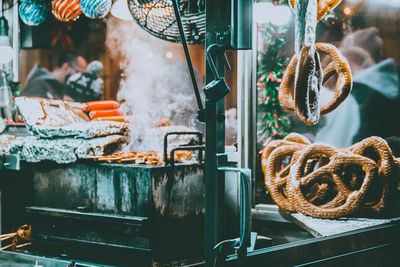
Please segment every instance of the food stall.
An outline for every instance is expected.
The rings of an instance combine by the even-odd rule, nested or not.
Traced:
[[[371,0],[223,1],[149,0],[49,1],[35,0],[3,1],[0,33],[2,52],[0,99],[2,120],[0,125],[1,241],[0,262],[33,266],[244,266],[307,266],[396,266],[400,244],[399,132],[385,116],[400,111],[398,67],[400,60],[397,44],[400,4],[391,0],[378,4]],[[44,97],[31,94],[29,70],[35,60],[51,70],[54,77],[64,65],[68,73],[62,98],[50,91]],[[93,61],[81,70],[77,62],[60,65],[55,60],[64,50],[79,49],[84,57]],[[13,45],[7,43],[10,34]]]

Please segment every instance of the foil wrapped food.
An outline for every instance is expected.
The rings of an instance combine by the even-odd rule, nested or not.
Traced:
[[[53,161],[60,164],[74,163],[79,159],[86,159],[112,153],[121,149],[121,145],[127,141],[127,137],[120,135],[111,135],[104,137],[99,137],[88,140],[83,139],[71,138],[42,139],[32,136],[22,138],[18,137],[10,143],[9,153],[18,155],[21,160],[34,163],[47,160]]]
[[[31,134],[37,137],[44,138],[69,137],[89,139],[102,136],[115,135],[113,134],[126,135],[128,132],[128,124],[122,122],[104,121],[91,121],[87,114],[84,112],[85,104],[73,102],[67,102],[60,100],[54,100],[31,97],[17,97],[15,102],[20,112],[24,119],[26,125]]]

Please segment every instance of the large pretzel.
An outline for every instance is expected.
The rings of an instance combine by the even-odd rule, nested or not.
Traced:
[[[296,163],[292,165],[291,176],[288,182],[287,190],[289,198],[293,200],[296,210],[310,216],[328,218],[335,218],[349,215],[354,213],[360,206],[374,177],[376,170],[374,162],[367,158],[356,155],[351,155],[344,153],[340,153],[331,147],[319,144],[312,145],[301,155]],[[323,205],[316,205],[311,202],[305,197],[304,190],[312,184],[318,182],[323,182],[334,185],[337,191],[336,195],[328,202]],[[361,167],[365,174],[363,178],[362,184],[359,190],[351,191],[340,176],[341,168],[349,165],[356,165]],[[317,155],[324,155],[330,158],[330,162],[323,166],[308,174],[304,173],[305,166],[310,157]]]
[[[371,199],[367,197],[367,203],[365,203],[367,213],[373,213],[377,214],[384,210],[387,202],[392,194],[391,193],[395,187],[395,178],[399,173],[396,165],[396,161],[389,146],[385,140],[379,137],[370,137],[350,147],[350,150],[354,153],[373,159],[375,161],[378,168],[378,172],[380,179],[376,181],[377,187],[375,191],[376,196]]]
[[[336,108],[339,104],[343,102],[350,92],[352,87],[352,77],[349,65],[347,61],[338,49],[334,45],[323,43],[317,43],[316,48],[318,52],[325,52],[331,57],[332,61],[324,70],[324,76],[323,83],[327,81],[332,75],[337,74],[338,78],[336,84],[334,96],[328,103],[323,104],[320,108],[320,113],[325,114],[330,112]],[[301,106],[296,111],[297,114],[301,114],[301,118],[306,124],[310,124],[313,119],[304,118],[305,113],[304,109],[313,105],[310,101],[318,101],[318,94],[307,92],[309,88],[305,86],[295,86],[296,71],[296,67],[298,64],[298,60],[295,54],[291,60],[283,77],[280,87],[278,97],[281,104],[285,109],[294,111],[296,106]],[[312,95],[312,99],[305,97]],[[294,92],[294,90],[298,90],[302,92]],[[296,104],[293,98],[296,96]]]
[[[274,200],[281,209],[291,212],[301,212],[311,216],[323,218],[336,218],[355,215],[368,216],[375,216],[385,212],[390,204],[394,203],[398,195],[394,192],[399,181],[400,159],[395,158],[386,142],[380,137],[370,137],[358,143],[347,149],[338,150],[324,144],[315,144],[311,145],[307,139],[297,134],[291,134],[284,139],[270,142],[264,150],[262,157],[262,165],[265,178],[265,185]]]
[[[318,0],[318,15],[317,17],[318,21],[319,21],[325,17],[328,13],[328,12],[332,10],[341,3],[341,0]],[[290,0],[289,2],[289,6],[290,6],[292,10],[294,10],[296,5],[297,0]]]
[[[286,190],[287,180],[289,176],[291,164],[286,164],[282,161],[290,159],[290,162],[295,162],[297,157],[296,152],[305,148],[305,147],[311,143],[304,137],[298,134],[291,134],[282,140],[276,140],[271,142],[263,152],[262,157],[262,166],[265,177],[265,185],[269,190],[272,197],[275,202],[281,208],[288,211],[295,211],[287,197]],[[324,188],[314,187],[312,192],[308,195],[311,201],[318,200],[323,193]]]

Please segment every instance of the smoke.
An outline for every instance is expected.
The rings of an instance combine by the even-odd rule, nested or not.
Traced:
[[[162,140],[155,131],[155,122],[161,118],[170,118],[175,125],[194,126],[195,117],[197,107],[186,63],[179,52],[174,54],[174,58],[170,59],[165,55],[171,56],[171,48],[178,46],[154,37],[142,29],[134,21],[122,21],[111,18],[107,20],[107,36],[106,43],[112,57],[120,59],[120,67],[124,73],[124,77],[121,82],[117,98],[122,103],[122,109],[125,114],[131,115],[131,140],[130,149],[137,149],[145,151],[162,151]]]

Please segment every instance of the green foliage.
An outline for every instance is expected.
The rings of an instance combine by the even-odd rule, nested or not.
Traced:
[[[258,144],[261,148],[268,140],[273,139],[282,138],[287,135],[290,128],[290,120],[288,115],[282,108],[278,99],[278,90],[283,76],[283,72],[288,62],[287,56],[281,51],[285,43],[284,35],[287,31],[287,26],[276,26],[270,23],[268,23],[263,25],[263,29],[260,30],[263,34],[263,46],[258,53],[257,87],[258,93],[258,109],[257,113],[258,129]]]

